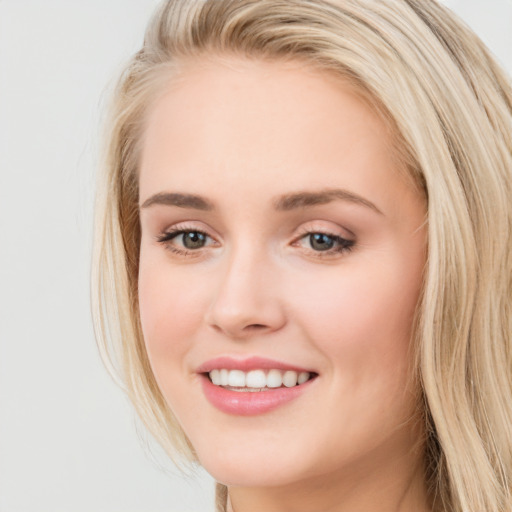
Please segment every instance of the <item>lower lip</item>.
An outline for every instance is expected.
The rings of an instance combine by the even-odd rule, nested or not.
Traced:
[[[213,384],[208,377],[201,375],[203,391],[206,397],[211,404],[223,412],[234,415],[247,416],[262,414],[273,410],[297,398],[305,391],[309,388],[311,384],[316,378],[310,380],[303,384],[289,388],[283,387],[257,392],[240,392],[229,390]]]

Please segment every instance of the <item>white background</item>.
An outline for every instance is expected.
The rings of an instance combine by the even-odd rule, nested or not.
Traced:
[[[213,482],[203,473],[185,480],[138,428],[131,407],[103,369],[94,343],[89,310],[89,272],[94,174],[97,165],[98,131],[105,96],[123,62],[140,46],[145,24],[157,0],[0,0],[0,512],[180,512],[213,510]],[[512,0],[446,0],[479,34],[511,73],[512,69]],[[154,456],[148,457],[148,445]]]

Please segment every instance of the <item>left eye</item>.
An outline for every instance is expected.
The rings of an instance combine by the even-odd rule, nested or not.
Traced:
[[[316,252],[341,252],[351,249],[355,242],[351,240],[345,239],[339,236],[320,232],[315,232],[307,234],[300,239]]]
[[[312,248],[319,251],[325,251],[333,248],[335,243],[335,239],[333,237],[323,233],[313,233],[309,235],[309,242]]]

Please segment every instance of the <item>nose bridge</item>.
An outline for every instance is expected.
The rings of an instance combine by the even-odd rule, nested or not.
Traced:
[[[218,274],[218,281],[207,319],[208,323],[231,337],[246,337],[255,332],[261,333],[276,330],[284,324],[284,312],[276,284],[276,269],[269,252],[254,244],[254,240],[245,240],[238,243],[231,248],[228,253],[222,269]]]

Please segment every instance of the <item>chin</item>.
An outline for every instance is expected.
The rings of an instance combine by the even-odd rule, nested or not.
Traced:
[[[218,482],[231,487],[245,487],[258,488],[279,487],[292,484],[305,478],[304,474],[301,476],[294,474],[296,470],[292,473],[284,469],[271,471],[269,466],[273,462],[269,462],[265,468],[260,468],[256,469],[253,467],[241,465],[234,467],[227,467],[222,464],[217,464],[212,468],[204,466],[207,472]]]
[[[245,453],[235,450],[228,454],[213,453],[203,456],[199,454],[199,461],[206,471],[218,482],[228,486],[239,487],[270,487],[283,486],[291,484],[312,475],[306,467],[297,465],[297,454],[293,457],[286,458],[283,454],[276,450],[272,450],[273,455],[269,456],[266,452]]]

